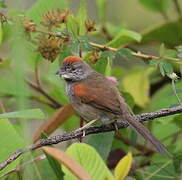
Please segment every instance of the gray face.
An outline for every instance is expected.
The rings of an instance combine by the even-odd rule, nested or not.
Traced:
[[[56,73],[59,74],[65,79],[65,81],[69,82],[73,82],[80,81],[86,78],[87,78],[88,75],[92,72],[94,71],[89,67],[89,65],[84,62],[74,62],[76,63],[67,64],[69,63],[64,63],[60,70]]]

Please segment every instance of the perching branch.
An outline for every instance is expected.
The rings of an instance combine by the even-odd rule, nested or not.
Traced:
[[[8,159],[1,163],[0,164],[0,170],[4,169],[6,166],[15,160],[21,155],[31,150],[34,150],[44,146],[55,144],[73,139],[79,138],[83,136],[83,131],[76,130],[74,131],[67,132],[61,135],[57,135],[46,139],[41,139],[39,140],[35,143],[23,149],[20,149],[15,152],[11,155],[10,155]],[[141,122],[148,121],[156,118],[168,116],[176,114],[182,113],[182,106],[177,106],[177,107],[161,109],[157,111],[149,113],[145,113],[138,115],[136,115],[136,117],[140,123]],[[105,132],[114,131],[115,130],[115,126],[112,124],[108,124],[110,125],[105,125],[98,127],[91,127],[85,130],[84,135],[86,136],[90,134],[96,134]],[[130,125],[125,121],[120,121],[122,122],[117,122],[117,126],[119,129],[128,127]]]

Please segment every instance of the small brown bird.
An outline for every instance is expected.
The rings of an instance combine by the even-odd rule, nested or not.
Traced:
[[[146,139],[150,141],[150,142],[160,154],[168,154],[168,152],[164,145],[152,135],[148,129],[143,125],[137,121],[136,117],[131,114],[128,107],[124,99],[118,90],[115,83],[98,73],[93,69],[85,62],[84,62],[82,58],[75,56],[69,56],[64,59],[63,64],[61,68],[57,73],[63,77],[66,82],[66,91],[73,107],[79,115],[87,121],[91,122],[90,124],[95,121],[99,120],[104,123],[111,123],[117,120],[123,120],[127,121],[132,128]]]

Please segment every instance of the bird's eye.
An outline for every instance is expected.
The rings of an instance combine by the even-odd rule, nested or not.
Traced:
[[[71,67],[66,67],[66,71],[70,71],[71,69]]]

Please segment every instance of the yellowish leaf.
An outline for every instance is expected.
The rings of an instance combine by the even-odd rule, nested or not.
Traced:
[[[132,164],[132,155],[130,151],[126,156],[123,156],[125,157],[121,159],[115,168],[114,172],[115,178],[115,180],[124,180],[124,179],[127,175],[128,174]]]
[[[151,68],[149,69],[142,69],[137,71],[131,72],[126,76],[123,78],[122,85],[124,90],[132,95],[136,104],[143,108],[149,103],[149,87],[150,89],[149,76],[148,78],[149,74],[153,71],[153,67],[151,70]]]

